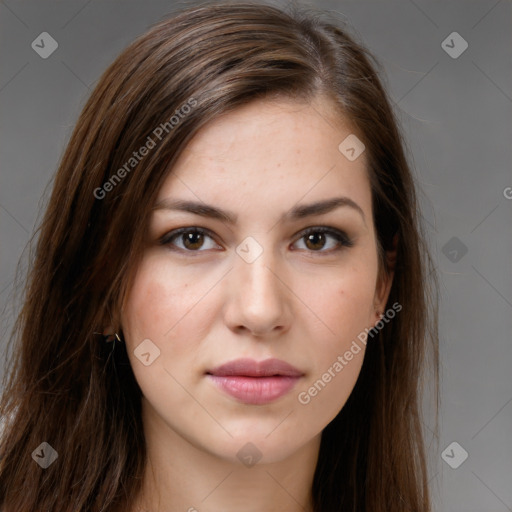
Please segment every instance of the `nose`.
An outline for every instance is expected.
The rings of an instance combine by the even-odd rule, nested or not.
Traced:
[[[228,298],[225,311],[225,320],[229,328],[239,333],[247,330],[254,336],[263,337],[278,335],[289,329],[292,317],[291,304],[291,294],[284,271],[284,266],[278,263],[277,258],[273,255],[271,250],[264,250],[255,261],[249,262],[235,254],[234,267],[228,275],[229,283]]]

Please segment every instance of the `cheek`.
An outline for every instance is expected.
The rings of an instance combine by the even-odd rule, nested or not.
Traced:
[[[365,344],[361,342],[361,334],[371,327],[374,295],[374,283],[367,274],[354,274],[337,282],[333,282],[327,289],[324,295],[322,311],[326,323],[329,327],[329,335],[324,338],[325,347],[320,358],[324,368],[331,366],[338,356],[347,353],[347,357],[351,362],[351,369],[360,365],[364,352]],[[352,349],[356,355],[352,358],[350,351],[355,342],[363,348],[359,350]]]
[[[149,255],[142,261],[132,287],[123,306],[122,324],[127,346],[131,354],[142,341],[149,338],[160,350],[159,363],[165,363],[166,367],[188,354],[192,354],[197,348],[195,340],[201,339],[201,329],[197,329],[206,321],[198,321],[198,317],[201,313],[200,300],[207,290],[207,283],[199,284],[191,282],[183,272],[178,272],[160,258]]]
[[[333,278],[316,294],[309,293],[310,303],[324,325],[315,337],[315,348],[312,354],[312,371],[307,382],[299,391],[298,401],[306,407],[308,417],[315,421],[321,418],[326,423],[333,419],[344,405],[357,381],[363,363],[366,346],[366,332],[372,324],[376,274],[376,268],[368,262],[363,261],[350,267],[337,278]]]
[[[158,276],[158,271],[154,271],[148,263],[143,263],[140,268],[123,310],[123,327],[128,344],[134,345],[142,338],[148,338],[161,340],[165,332],[172,328],[174,316],[178,314],[179,303],[171,292],[172,287],[171,281],[167,280],[165,274]]]
[[[374,307],[375,289],[377,272],[371,261],[367,262],[363,261],[340,271],[338,276],[334,274],[313,294],[311,289],[303,291],[304,296],[309,298],[307,302],[311,309],[326,327],[322,331],[326,334],[322,337],[328,348],[341,349],[362,331],[371,326],[374,318]]]
[[[165,417],[170,414],[174,415],[190,406],[190,397],[180,383],[192,382],[191,370],[197,363],[196,358],[210,320],[201,300],[212,286],[210,280],[194,281],[191,275],[183,271],[178,272],[161,257],[150,254],[141,262],[132,287],[125,301],[122,314],[123,332],[129,359],[136,379],[144,395],[153,408],[159,411],[158,415]],[[149,366],[139,356],[149,352]],[[190,415],[198,412],[189,411]]]

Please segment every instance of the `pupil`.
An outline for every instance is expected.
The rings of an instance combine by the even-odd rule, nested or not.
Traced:
[[[313,245],[320,243],[320,245],[320,247],[312,247],[315,248],[322,248],[324,240],[324,234],[322,233],[318,233],[316,234],[312,234],[308,235],[307,242],[308,248],[310,242],[313,241]],[[319,238],[320,240],[320,242],[319,243]]]
[[[188,248],[199,248],[202,244],[201,245],[202,239],[201,241],[202,234],[200,233],[189,233],[184,235],[184,245]],[[194,242],[194,238],[198,237],[199,241]]]

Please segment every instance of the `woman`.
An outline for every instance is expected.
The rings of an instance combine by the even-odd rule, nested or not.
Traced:
[[[393,113],[367,52],[339,28],[302,10],[289,14],[274,7],[249,3],[211,3],[189,8],[155,25],[121,54],[102,77],[82,113],[61,162],[40,232],[24,305],[17,324],[15,358],[2,403],[4,434],[1,445],[0,500],[2,511],[271,511],[430,511],[420,408],[422,373],[430,354],[436,381],[437,346],[430,263],[419,225],[414,185]]]

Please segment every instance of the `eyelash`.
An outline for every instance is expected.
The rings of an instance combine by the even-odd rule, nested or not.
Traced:
[[[341,250],[344,248],[352,247],[354,244],[347,234],[337,229],[324,226],[306,228],[300,234],[298,240],[300,240],[311,234],[316,233],[328,234],[335,238],[340,245],[334,249],[324,250],[306,250],[313,254],[326,254],[328,255]],[[159,241],[160,244],[168,246],[171,250],[180,252],[195,253],[206,252],[200,249],[196,250],[183,249],[179,247],[172,246],[172,241],[185,233],[198,233],[214,239],[212,232],[210,230],[198,227],[186,227],[184,228],[176,229],[162,236]]]

